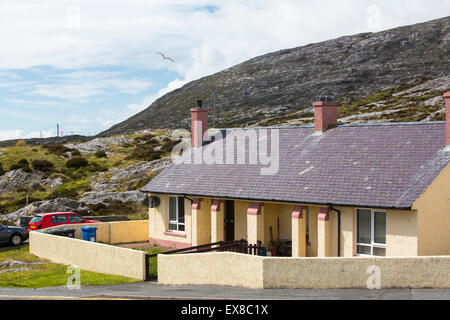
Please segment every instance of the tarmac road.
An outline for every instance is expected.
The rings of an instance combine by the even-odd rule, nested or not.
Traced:
[[[360,289],[266,289],[262,290],[223,286],[201,285],[167,286],[159,285],[155,282],[141,282],[137,283],[105,286],[83,286],[79,289],[69,289],[65,287],[56,287],[32,289],[0,288],[0,299],[25,299],[29,300],[38,299],[152,299],[160,300],[173,299],[192,299],[199,300],[203,299],[238,300],[245,299],[256,300],[324,300],[362,300],[433,300],[450,299],[450,289],[382,289],[378,290]]]

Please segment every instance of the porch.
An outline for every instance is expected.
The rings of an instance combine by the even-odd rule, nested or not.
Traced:
[[[229,242],[244,239],[250,244],[260,243],[267,248],[267,255],[278,256],[307,257],[319,257],[338,256],[337,214],[332,212],[328,207],[303,206],[291,204],[260,202],[254,202],[235,200],[200,198],[193,198],[191,207],[192,247],[220,241]]]

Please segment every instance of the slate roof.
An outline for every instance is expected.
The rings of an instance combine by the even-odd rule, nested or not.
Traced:
[[[260,169],[267,166],[256,164],[240,164],[171,164],[143,188],[145,192],[255,200],[370,207],[408,209],[450,161],[450,151],[445,150],[445,123],[441,122],[431,123],[404,123],[373,125],[342,125],[318,135],[311,126],[279,128],[279,171],[274,175],[260,175]],[[265,128],[249,128],[262,136]],[[220,142],[216,141],[200,148],[197,152],[213,146]],[[225,143],[233,129],[226,129]]]

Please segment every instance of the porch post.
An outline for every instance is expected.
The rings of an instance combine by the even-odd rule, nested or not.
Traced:
[[[224,208],[223,201],[221,200],[214,199],[212,203],[211,210],[211,242],[216,242],[225,240],[224,239]]]
[[[211,215],[210,215],[208,203],[204,203],[202,198],[194,198],[192,205],[192,246],[195,246],[212,242],[211,241]]]
[[[247,240],[249,244],[256,244],[258,240],[264,243],[264,212],[263,203],[251,202],[249,205],[247,212]]]
[[[292,220],[292,257],[306,257],[306,218],[303,214],[304,210],[307,208],[303,206],[294,206],[294,208],[291,216]]]
[[[331,255],[331,227],[329,209],[328,207],[321,207],[318,216],[318,225],[317,223],[318,231],[318,257],[326,257]]]

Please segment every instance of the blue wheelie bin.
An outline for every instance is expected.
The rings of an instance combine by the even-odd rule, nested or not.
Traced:
[[[96,233],[97,227],[83,227],[81,228],[82,232],[83,240],[89,241],[96,242]]]

